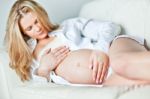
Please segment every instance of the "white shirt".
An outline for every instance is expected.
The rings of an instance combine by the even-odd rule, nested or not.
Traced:
[[[75,50],[85,48],[94,49],[98,49],[106,53],[108,52],[109,46],[111,41],[118,35],[119,35],[120,31],[121,31],[120,26],[111,22],[105,21],[99,21],[92,19],[77,18],[73,18],[65,21],[61,24],[59,29],[49,33],[49,35],[54,35],[60,38],[62,38],[60,42],[63,42],[56,44],[57,42],[53,45],[58,45],[54,47],[58,47],[59,45],[59,44],[63,45],[62,44],[69,46],[69,47],[71,50]],[[39,62],[35,60],[33,60],[32,70],[31,74],[34,81],[46,82],[46,79],[42,77],[35,75],[35,73],[34,73],[37,67],[38,69],[39,65]],[[33,51],[37,43],[36,40],[30,39],[28,42],[29,45],[32,50]],[[39,60],[40,58],[40,57],[44,51],[43,49],[39,54]]]

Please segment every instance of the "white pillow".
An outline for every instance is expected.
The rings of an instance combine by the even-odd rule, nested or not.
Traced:
[[[84,5],[81,10],[79,16],[81,17],[92,18],[100,20],[111,20],[111,21],[121,25],[123,28],[122,32],[127,34],[139,36],[143,36],[147,41],[150,47],[150,34],[149,36],[150,30],[150,4],[149,0],[94,0],[89,3]]]

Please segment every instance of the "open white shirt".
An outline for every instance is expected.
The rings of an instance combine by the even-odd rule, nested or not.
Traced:
[[[60,42],[65,45],[67,45],[71,50],[84,49],[82,48],[94,49],[98,49],[106,53],[108,52],[109,46],[112,40],[119,34],[121,30],[119,25],[113,23],[108,21],[100,21],[92,19],[77,18],[73,18],[65,21],[61,24],[59,29],[49,33],[49,36],[58,36],[56,37],[62,38]],[[41,77],[36,75],[35,72],[35,71],[39,66],[39,61],[35,60],[33,60],[32,69],[31,68],[32,72],[31,71],[32,78],[34,81],[47,82],[46,78]],[[30,47],[32,51],[33,51],[37,43],[36,40],[30,39],[28,42],[28,44]],[[43,49],[39,54],[39,60],[40,58],[40,57],[44,51]],[[57,45],[54,47],[58,47],[60,45],[58,44],[60,43],[56,44],[57,42],[53,45]]]

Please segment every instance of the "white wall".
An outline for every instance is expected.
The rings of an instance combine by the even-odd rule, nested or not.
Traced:
[[[78,16],[78,12],[80,11],[81,6],[87,2],[92,1],[90,0],[37,0],[47,11],[51,20],[53,21],[51,22],[59,23],[63,20],[71,17],[75,17]],[[5,32],[6,21],[7,19],[10,8],[12,5],[16,0],[0,0],[0,39],[1,37],[0,42],[0,48],[2,48],[3,40]]]

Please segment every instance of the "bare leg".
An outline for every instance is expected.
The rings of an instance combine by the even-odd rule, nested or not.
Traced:
[[[127,38],[120,38],[116,40],[112,43],[112,44],[109,51],[110,61],[110,65],[115,73],[128,79],[137,80],[141,80],[150,82],[150,53],[145,47],[141,45],[137,42],[131,39]]]

